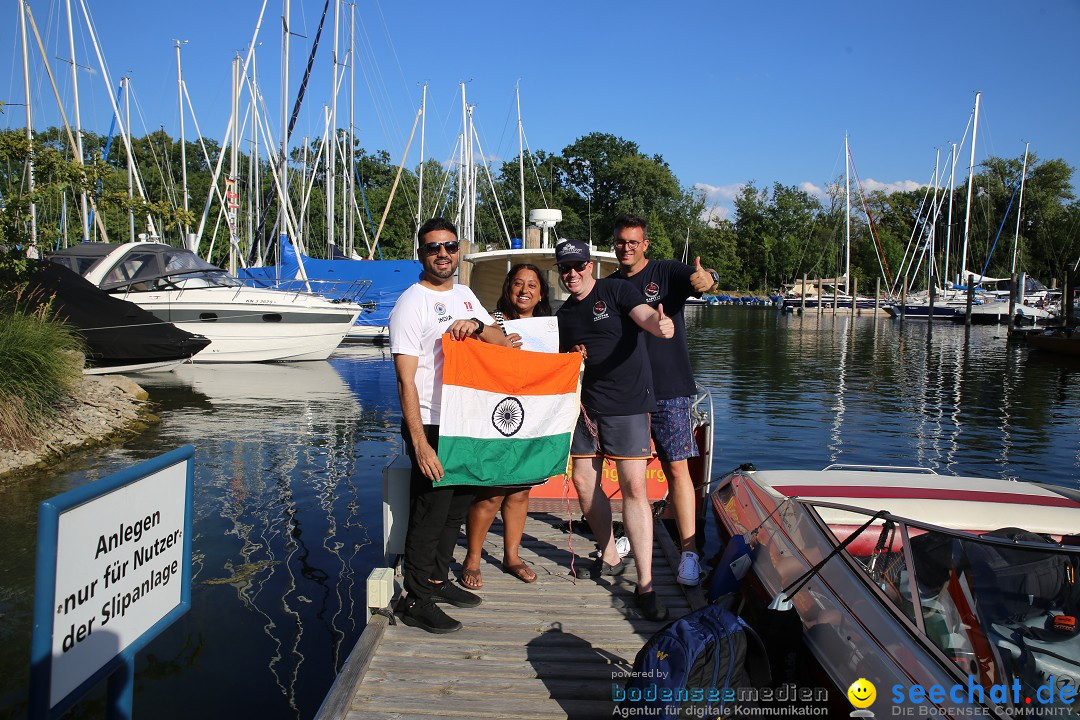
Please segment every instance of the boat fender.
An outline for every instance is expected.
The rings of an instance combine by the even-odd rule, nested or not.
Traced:
[[[710,602],[716,601],[719,597],[736,591],[741,581],[748,571],[752,564],[751,548],[745,536],[741,535],[735,535],[729,540],[721,554],[708,588],[708,598]]]

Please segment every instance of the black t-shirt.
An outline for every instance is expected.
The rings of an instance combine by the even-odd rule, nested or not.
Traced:
[[[628,316],[632,309],[645,303],[644,296],[630,284],[607,279],[598,279],[592,291],[582,300],[567,299],[558,311],[560,350],[565,352],[580,344],[585,346],[587,352],[582,389],[582,402],[587,409],[610,415],[630,415],[655,411],[653,380],[642,335],[648,335]]]
[[[645,343],[651,363],[656,399],[669,399],[679,397],[692,397],[697,392],[690,360],[683,311],[687,297],[695,293],[690,280],[696,268],[674,260],[650,260],[639,272],[630,277],[624,278],[616,272],[609,278],[622,278],[639,289],[644,295],[646,302],[655,309],[662,303],[665,315],[673,320],[675,331],[674,337],[670,339],[659,338],[645,332]]]

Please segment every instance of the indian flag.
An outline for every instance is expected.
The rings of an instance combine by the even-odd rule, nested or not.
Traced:
[[[443,355],[443,392],[438,456],[445,472],[441,485],[474,485],[503,486],[535,484],[566,471],[572,433],[579,413],[582,360],[578,352],[565,354],[534,352],[488,344],[472,339],[456,341],[445,334],[442,339]]]

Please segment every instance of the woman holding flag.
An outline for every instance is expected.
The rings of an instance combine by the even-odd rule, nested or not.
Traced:
[[[466,526],[468,549],[461,572],[460,583],[473,591],[484,586],[480,566],[484,539],[497,513],[501,507],[504,526],[504,550],[501,569],[526,583],[536,582],[537,574],[520,558],[519,551],[528,509],[530,486],[479,487],[467,517]],[[552,316],[548,285],[540,269],[530,264],[521,263],[512,267],[504,281],[501,295],[492,315],[502,328],[504,320]],[[537,478],[538,483],[546,478]]]

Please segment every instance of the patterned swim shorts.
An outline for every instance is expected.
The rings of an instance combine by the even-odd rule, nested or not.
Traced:
[[[674,462],[698,456],[699,452],[693,436],[693,429],[691,419],[691,400],[688,396],[668,399],[656,399],[657,409],[651,416],[651,431],[657,456],[662,461]]]

